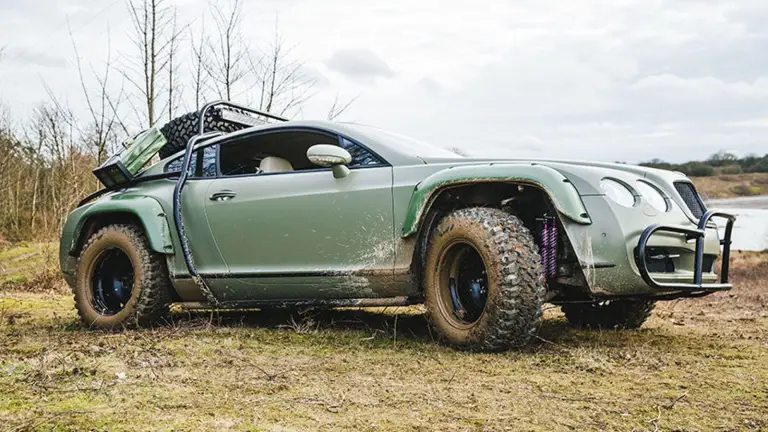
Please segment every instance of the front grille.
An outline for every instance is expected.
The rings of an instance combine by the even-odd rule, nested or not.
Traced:
[[[704,255],[702,268],[703,272],[708,273],[712,272],[716,260],[718,256],[716,255]]]
[[[686,182],[675,182],[674,186],[676,190],[680,195],[687,206],[694,216],[698,219],[706,212],[706,207],[694,188],[693,184]]]
[[[679,257],[679,255],[673,255],[666,249],[649,247],[646,251],[647,260],[646,262],[649,272],[656,273],[675,273],[675,265],[673,259],[675,257]]]

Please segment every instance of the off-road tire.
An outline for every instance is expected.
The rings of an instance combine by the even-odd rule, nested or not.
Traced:
[[[199,112],[196,111],[185,114],[170,121],[163,126],[160,130],[168,142],[160,149],[159,154],[161,158],[167,157],[177,152],[185,149],[189,140],[199,133]],[[204,118],[204,128],[205,132],[218,131],[227,133],[236,131],[247,127],[226,121],[221,119],[221,112],[218,108],[208,109]],[[228,108],[230,111],[239,111],[234,109]]]
[[[83,323],[90,328],[107,329],[146,326],[156,323],[167,315],[172,299],[172,288],[164,256],[152,251],[142,230],[133,225],[124,224],[108,225],[95,233],[87,240],[78,259],[75,284],[73,290],[76,308]],[[118,248],[130,258],[134,276],[131,296],[121,311],[113,315],[104,315],[97,311],[92,304],[91,277],[100,253],[111,248]]]
[[[580,329],[602,329],[606,330],[619,329],[637,329],[647,320],[655,307],[655,301],[651,300],[614,300],[606,302],[584,303],[571,303],[562,305],[561,309],[572,327]]]
[[[530,232],[517,217],[498,209],[477,207],[457,210],[444,217],[430,235],[425,262],[423,284],[428,321],[443,341],[458,348],[481,351],[497,351],[526,345],[538,330],[542,314],[541,305],[545,290],[545,280],[538,249]],[[479,254],[486,269],[487,287],[487,300],[479,318],[474,323],[458,325],[445,299],[446,284],[441,282],[443,267],[441,263],[449,249],[459,243],[468,244]]]

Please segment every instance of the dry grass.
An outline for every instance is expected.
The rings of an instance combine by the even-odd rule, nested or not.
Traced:
[[[708,177],[693,177],[692,179],[699,193],[706,199],[728,198],[742,196],[768,195],[768,173],[747,173],[745,174],[719,175]]]
[[[52,292],[63,293],[67,292],[66,283],[61,279],[58,258],[58,246],[54,243],[21,243],[4,249],[0,246],[0,290],[10,290],[32,292]]]
[[[434,342],[418,308],[313,312],[305,313],[192,314],[176,312],[168,326],[112,333],[84,330],[73,311],[71,299],[65,295],[5,292],[0,305],[0,425],[11,430],[353,430],[768,430],[768,296],[765,278],[768,274],[768,254],[736,253],[732,277],[738,286],[733,292],[663,304],[643,329],[636,331],[575,331],[568,328],[560,312],[549,308],[539,338],[525,350],[494,354],[460,353]]]

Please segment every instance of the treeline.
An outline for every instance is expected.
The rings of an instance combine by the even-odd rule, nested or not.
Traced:
[[[758,173],[768,173],[768,154],[761,156],[753,154],[740,158],[733,154],[725,151],[721,151],[712,155],[707,159],[703,161],[694,161],[677,164],[664,161],[660,159],[653,159],[649,161],[640,163],[641,166],[677,171],[681,172],[689,176],[700,177],[704,177],[725,174]]]
[[[97,162],[97,152],[95,148],[88,148],[86,136],[75,133],[62,113],[50,107],[38,108],[24,130],[17,133],[10,129],[7,117],[0,121],[0,244],[22,240],[55,239],[60,231],[65,218],[82,198],[99,188],[98,182],[91,173]]]
[[[7,242],[56,239],[67,216],[82,198],[101,187],[91,171],[118,149],[125,139],[152,125],[161,125],[170,119],[197,109],[208,100],[225,99],[246,104],[266,111],[291,117],[317,92],[315,79],[305,69],[277,28],[263,40],[250,41],[243,38],[243,0],[220,0],[210,3],[205,15],[194,22],[179,22],[176,6],[167,0],[127,0],[126,15],[131,22],[130,49],[113,56],[108,39],[105,44],[105,58],[83,59],[72,34],[73,56],[79,80],[71,83],[71,88],[79,88],[83,109],[71,110],[68,100],[56,94],[43,82],[48,97],[28,116],[3,107],[0,93],[0,247]],[[337,97],[327,111],[327,118],[332,119],[344,112],[355,99],[343,101]],[[0,57],[0,68],[13,66],[7,59]]]

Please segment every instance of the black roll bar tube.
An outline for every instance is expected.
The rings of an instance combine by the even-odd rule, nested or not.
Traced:
[[[188,240],[186,236],[181,213],[181,195],[188,176],[188,172],[192,154],[195,146],[198,142],[218,136],[223,135],[223,132],[205,132],[205,115],[208,110],[218,106],[225,106],[280,121],[289,121],[286,118],[226,101],[221,100],[208,103],[199,111],[199,134],[191,138],[188,142],[185,151],[181,169],[179,173],[179,178],[174,188],[173,201],[173,210],[175,223],[186,266],[191,277],[198,286],[205,297],[212,305],[217,307],[220,303],[197,270],[189,248]]]
[[[173,201],[173,214],[177,232],[182,250],[186,266],[192,278],[201,290],[206,299],[213,305],[218,305],[219,302],[214,295],[203,279],[198,273],[192,256],[189,247],[181,215],[181,194],[187,179],[190,162],[194,147],[198,142],[218,136],[222,135],[222,132],[210,132],[194,136],[189,141],[186,148],[178,180],[174,188]]]
[[[218,106],[224,106],[233,108],[268,118],[280,121],[290,121],[287,118],[251,108],[245,106],[222,100],[207,103],[199,112],[199,134],[205,134],[205,115],[208,110]]]
[[[723,245],[722,258],[722,263],[720,275],[721,283],[727,283],[728,279],[731,238],[734,221],[736,216],[715,210],[708,210],[700,219],[698,225],[698,229],[704,231],[708,222],[714,217],[721,217],[727,219],[725,234],[720,243]],[[696,238],[696,257],[694,265],[694,284],[701,285],[702,281],[703,248],[704,236]]]

